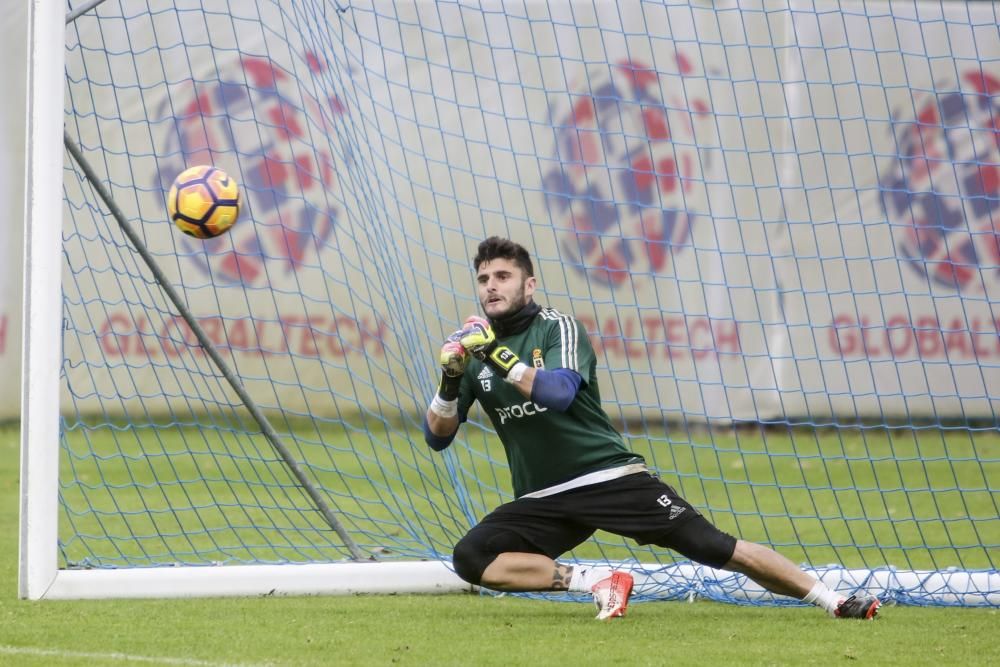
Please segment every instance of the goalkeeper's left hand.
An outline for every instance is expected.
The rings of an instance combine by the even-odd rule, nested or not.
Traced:
[[[489,323],[486,319],[476,316],[470,316],[465,322],[463,330],[458,332],[460,344],[474,356],[488,365],[505,380],[510,373],[520,361],[516,354],[507,346],[498,344],[494,333]]]

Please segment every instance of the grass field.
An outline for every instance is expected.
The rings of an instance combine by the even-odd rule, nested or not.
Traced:
[[[634,604],[627,619],[607,624],[594,623],[590,606],[530,599],[468,595],[443,596],[327,597],[27,603],[17,599],[18,430],[11,426],[0,430],[0,571],[5,582],[0,599],[0,665],[111,665],[134,664],[193,665],[562,665],[827,664],[861,661],[871,664],[1000,664],[1000,610],[887,607],[876,623],[832,621],[816,609],[742,607],[706,602],[651,602]],[[744,454],[703,454],[695,448],[676,448],[672,463],[683,475],[704,474],[704,488],[688,480],[687,494],[733,479],[752,482],[760,472],[752,443],[741,443]],[[901,484],[900,475],[923,476],[923,486],[934,486],[926,467],[911,473],[897,463],[892,470],[854,461],[849,451],[858,444],[840,442],[840,466],[853,467],[861,488],[872,482]],[[954,459],[968,460],[972,454],[995,462],[997,442],[990,440],[951,445],[938,438]],[[950,479],[976,486],[976,467],[950,466]],[[890,443],[897,462],[910,446],[926,456],[929,443]],[[883,507],[888,515],[907,510],[919,518],[923,510],[919,496],[915,504]],[[729,503],[738,508],[741,494],[759,491],[752,483],[737,484]],[[809,443],[769,441],[768,452],[788,446],[801,455]],[[226,470],[201,470],[224,480]],[[435,502],[432,492],[415,502]],[[988,509],[996,499],[984,498],[982,508]],[[742,529],[738,513],[730,517]],[[951,512],[945,495],[944,514]]]

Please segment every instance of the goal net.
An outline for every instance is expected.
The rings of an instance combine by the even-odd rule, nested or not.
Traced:
[[[1000,46],[995,5],[962,3],[396,2],[166,0],[46,1],[33,3],[28,235],[26,269],[21,594],[31,598],[468,589],[450,570],[451,547],[490,509],[512,498],[505,458],[486,415],[474,410],[449,450],[435,454],[423,442],[420,420],[439,378],[434,357],[444,335],[477,310],[470,257],[481,239],[496,234],[519,241],[534,253],[542,303],[579,317],[597,350],[602,399],[630,447],[724,531],[772,546],[845,592],[861,586],[898,603],[1000,605],[1000,433],[1000,315]],[[638,596],[780,603],[743,577],[688,563],[675,554],[599,532],[565,560],[611,562],[638,575]],[[206,242],[183,235],[167,220],[165,194],[180,171],[203,163],[224,169],[240,183],[244,210],[232,231]]]

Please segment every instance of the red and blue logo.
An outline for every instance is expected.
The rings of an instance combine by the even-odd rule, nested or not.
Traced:
[[[543,186],[562,252],[570,265],[590,279],[613,288],[641,277],[668,273],[677,254],[691,248],[692,226],[704,212],[704,177],[712,157],[698,146],[700,125],[710,121],[711,113],[707,98],[686,95],[682,81],[695,69],[686,57],[676,53],[676,71],[667,76],[640,62],[624,61],[589,70],[584,81],[569,92],[550,105],[549,114],[556,132],[555,164],[543,175]]]
[[[321,100],[304,92],[288,71],[266,59],[245,56],[232,71],[232,80],[219,79],[208,82],[190,82],[168,95],[157,116],[173,120],[158,165],[158,185],[166,192],[173,178],[186,167],[201,164],[217,165],[239,180],[245,203],[242,219],[225,235],[205,242],[178,236],[179,249],[195,266],[218,282],[251,286],[269,283],[274,277],[294,272],[316,259],[317,253],[331,240],[340,210],[335,199],[337,169],[332,149],[323,142],[337,133],[332,129],[337,116],[345,111],[334,95]],[[325,68],[315,57],[306,57],[312,72],[317,75]]]
[[[893,116],[897,157],[880,178],[881,199],[891,227],[896,249],[912,270],[933,284],[971,295],[994,290],[1000,273],[1000,134],[1000,78],[975,68],[962,77],[960,86],[937,86],[938,92],[919,93],[913,97],[913,107]]]

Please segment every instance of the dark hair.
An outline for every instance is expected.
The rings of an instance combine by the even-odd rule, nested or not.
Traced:
[[[532,262],[528,251],[518,243],[496,236],[491,236],[479,244],[476,255],[473,260],[473,267],[477,271],[482,263],[491,261],[500,258],[510,260],[524,272],[526,277],[530,277],[534,275]]]

